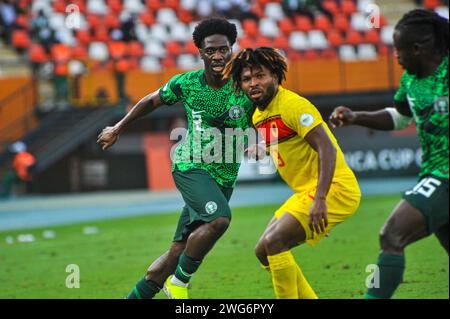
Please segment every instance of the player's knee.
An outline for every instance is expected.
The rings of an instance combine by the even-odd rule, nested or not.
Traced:
[[[270,254],[274,254],[282,251],[286,248],[283,239],[283,237],[279,234],[275,232],[270,232],[264,236],[263,241],[266,253]]]
[[[382,250],[384,251],[397,253],[403,251],[406,245],[402,240],[402,237],[397,234],[396,234],[391,230],[385,227],[380,231],[379,235],[380,245]]]
[[[267,254],[266,253],[264,245],[262,240],[260,240],[256,245],[254,250],[256,257],[260,260],[265,258]]]
[[[227,229],[229,227],[230,221],[228,218],[224,217],[220,217],[215,220],[209,223],[209,227],[212,232],[219,236],[223,234]]]

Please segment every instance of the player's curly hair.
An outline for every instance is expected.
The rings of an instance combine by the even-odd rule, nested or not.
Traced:
[[[439,16],[436,12],[422,9],[414,9],[405,14],[400,20],[395,27],[396,30],[407,31],[407,39],[411,42],[425,42],[433,40],[434,50],[443,55],[448,55],[449,51],[449,22],[446,18]],[[433,38],[430,37],[431,34]]]
[[[248,48],[235,55],[227,64],[224,70],[224,78],[232,78],[232,85],[235,91],[239,90],[241,86],[241,75],[243,71],[247,67],[251,69],[263,65],[273,74],[277,75],[278,79],[278,84],[281,84],[286,78],[287,66],[286,59],[282,56],[278,50],[270,47],[260,47],[255,49]]]
[[[231,23],[223,18],[211,18],[201,21],[195,28],[193,34],[193,39],[196,46],[199,50],[202,46],[203,41],[206,37],[217,34],[223,35],[227,37],[231,47],[236,42],[237,34],[237,30],[235,24]]]

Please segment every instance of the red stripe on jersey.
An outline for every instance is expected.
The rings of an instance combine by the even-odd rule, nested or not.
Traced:
[[[265,141],[267,146],[269,146],[272,144],[278,144],[287,140],[297,135],[297,133],[286,125],[283,121],[280,115],[275,115],[264,120],[260,122],[255,125],[260,133],[263,137]]]

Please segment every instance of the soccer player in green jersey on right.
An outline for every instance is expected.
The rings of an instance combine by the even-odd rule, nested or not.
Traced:
[[[378,257],[379,277],[379,285],[368,289],[365,299],[390,299],[402,281],[405,265],[404,250],[406,246],[434,233],[448,254],[449,242],[449,142],[448,91],[449,27],[448,20],[431,11],[416,9],[405,14],[395,27],[394,41],[398,62],[405,70],[400,82],[400,86],[394,98],[394,107],[372,112],[355,112],[343,106],[337,107],[331,115],[330,120],[332,126],[359,125],[381,130],[393,130],[405,128],[414,120],[416,125],[423,153],[418,185],[404,193],[403,198],[388,219],[380,232],[381,252]]]
[[[232,147],[227,150],[227,146],[234,145],[239,139],[233,136],[229,143],[223,141],[223,133],[227,134],[227,130],[245,130],[249,128],[254,107],[244,93],[236,93],[232,87],[231,80],[223,79],[222,73],[232,54],[232,45],[236,42],[237,33],[236,26],[224,19],[212,18],[200,22],[194,30],[193,38],[204,64],[204,69],[178,74],[162,87],[139,101],[125,117],[113,126],[107,127],[100,133],[97,143],[104,149],[111,147],[128,124],[165,104],[170,106],[180,101],[186,110],[188,123],[188,132],[184,141],[177,146],[173,160],[172,173],[176,185],[181,194],[186,205],[183,207],[170,249],[150,265],[145,276],[137,283],[128,296],[129,299],[151,299],[162,289],[171,299],[188,299],[187,287],[192,276],[198,269],[204,258],[227,229],[231,219],[231,212],[228,202],[232,194],[244,149],[241,154]],[[217,154],[210,158],[211,142],[220,143]],[[218,133],[222,135],[217,140],[207,133]],[[225,143],[225,149],[220,148]]]

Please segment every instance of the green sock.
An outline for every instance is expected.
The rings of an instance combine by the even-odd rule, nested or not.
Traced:
[[[186,252],[183,252],[180,257],[178,265],[175,272],[175,277],[181,281],[187,284],[189,281],[193,273],[195,273],[199,267],[202,261],[196,261],[191,258],[184,253]]]
[[[366,299],[387,299],[391,298],[396,289],[402,281],[405,268],[405,259],[404,255],[397,255],[385,252],[381,252],[378,258],[379,276],[379,288],[369,288],[365,296]]]
[[[132,290],[127,297],[127,299],[150,299],[154,297],[160,290],[161,289],[157,284],[152,281],[146,280],[144,276],[136,285]]]

